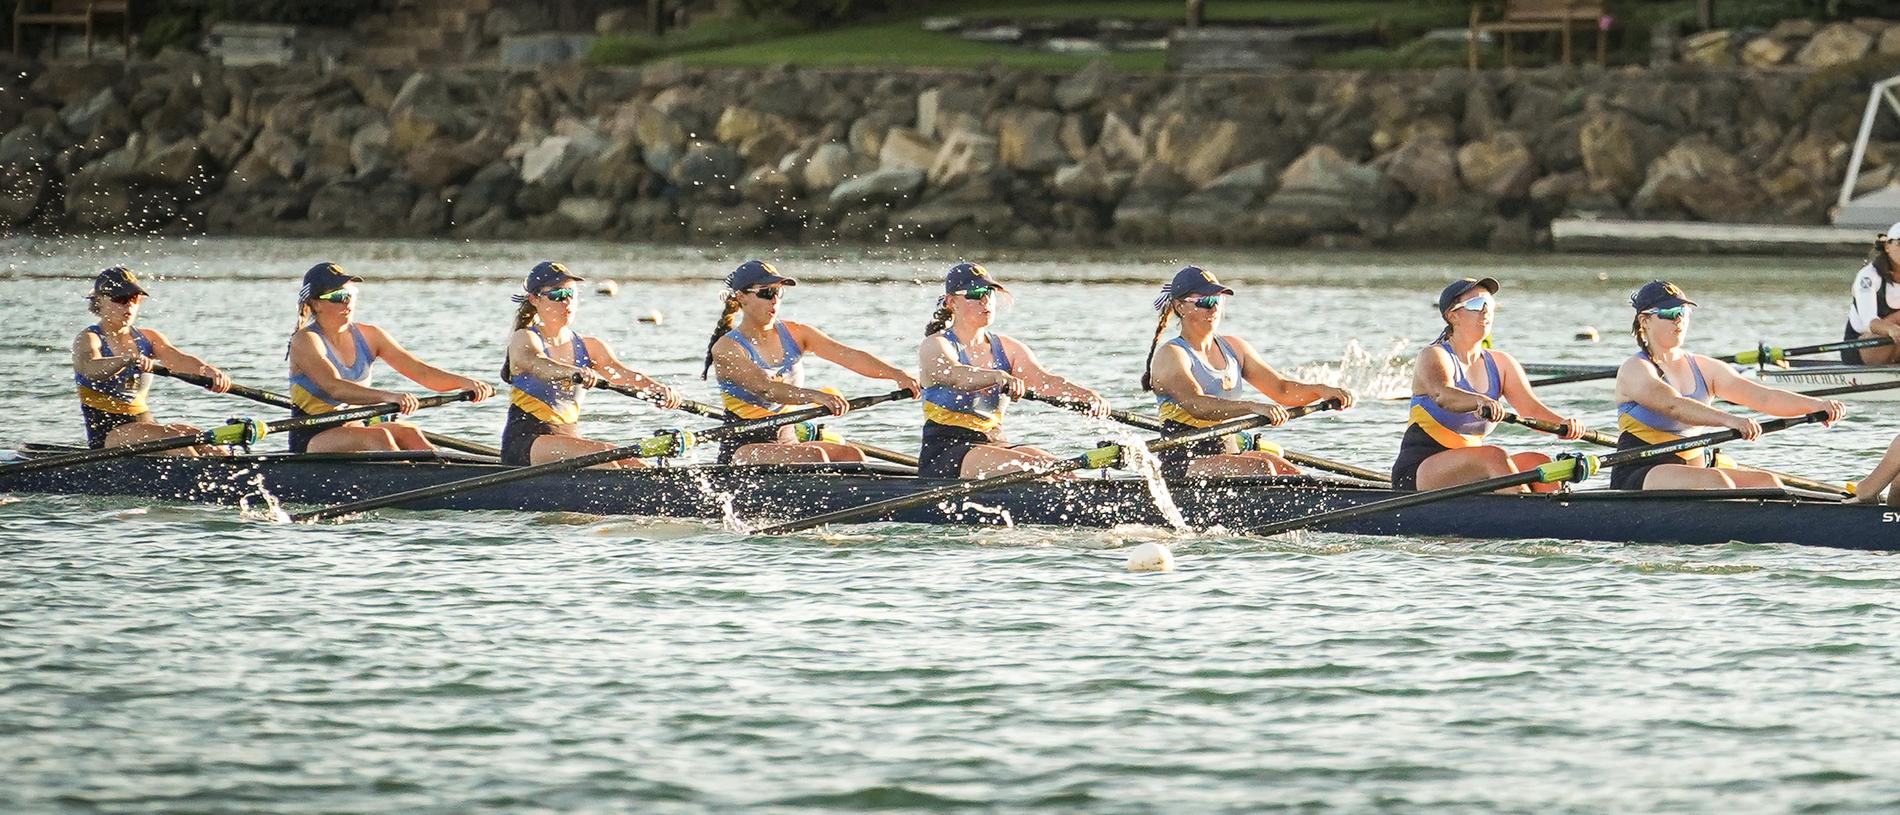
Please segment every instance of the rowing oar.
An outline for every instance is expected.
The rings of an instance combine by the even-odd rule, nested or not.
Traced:
[[[351,422],[400,412],[400,406],[394,403],[383,403],[329,413],[264,422],[254,419],[233,419],[224,425],[195,434],[154,439],[125,445],[87,450],[35,459],[0,466],[0,478],[10,475],[133,455],[166,451],[199,445],[250,445],[271,433],[333,427]],[[473,391],[459,391],[418,398],[419,407],[425,408],[472,398]]]
[[[474,442],[424,431],[424,438],[437,446],[469,453],[494,457],[500,457],[500,449]],[[272,392],[232,383],[227,392],[256,402],[289,409],[294,408],[294,404],[289,397]],[[210,377],[173,371],[154,364],[151,373],[168,377],[209,389],[212,383]]]
[[[1486,493],[1530,484],[1585,480],[1602,468],[1632,463],[1713,445],[1740,438],[1740,431],[1729,429],[1610,453],[1600,457],[1578,453],[1567,453],[1554,460],[1527,471],[1320,513],[1268,524],[1248,530],[1247,534],[1268,535],[1346,521],[1461,497]],[[1763,434],[1826,419],[1826,412],[1819,411],[1802,416],[1769,420],[1760,423]]]
[[[474,489],[530,479],[543,475],[578,470],[592,465],[634,458],[676,455],[692,445],[716,441],[736,435],[776,428],[829,414],[827,407],[815,406],[794,412],[752,420],[723,424],[702,431],[661,433],[631,444],[538,465],[516,468],[432,486],[398,492],[291,515],[291,521],[314,521],[404,504]],[[856,410],[893,400],[911,398],[908,391],[898,390],[889,393],[856,398],[848,402],[851,409]]]
[[[1746,365],[1752,364],[1780,362],[1787,358],[1890,345],[1894,342],[1891,338],[1879,337],[1804,346],[1785,349],[1761,345],[1754,349],[1714,358],[1720,361]],[[1617,367],[1605,370],[1556,376],[1530,381],[1531,386],[1544,386],[1614,378],[1617,374]]]
[[[1123,445],[1109,443],[1085,452],[1075,457],[992,477],[948,485],[853,508],[825,513],[761,529],[758,534],[777,535],[800,531],[822,525],[874,517],[914,507],[938,503],[1076,470],[1106,468],[1114,465],[1124,452]],[[1266,417],[1248,416],[1210,427],[1159,437],[1143,444],[1149,452],[1156,453],[1260,426],[1267,423]],[[1289,410],[1290,418],[1339,407],[1337,401],[1330,400]]]
[[[1279,448],[1271,452],[1291,462],[1318,470],[1383,484],[1390,484],[1390,475],[1309,454]],[[1165,423],[1162,419],[1121,409],[1114,409],[1109,412],[1110,418],[1127,425],[1154,431],[1165,431]],[[1080,411],[1087,410],[1086,404],[1068,400],[1031,394],[1024,397],[1028,400],[1038,401]]]
[[[800,423],[799,434],[800,441],[829,441],[854,447],[868,456],[916,468],[919,464],[917,457],[880,447],[845,439],[824,439],[817,428]],[[725,419],[729,416],[724,409],[710,404],[693,400],[682,400],[677,409],[686,412],[709,418]],[[626,387],[601,380],[595,387],[601,388],[634,398],[654,402],[657,395],[650,392]]]
[[[1740,468],[1774,475],[1787,485],[1814,491],[1848,496],[1854,494],[1844,486],[1828,483],[1785,472],[1738,463]],[[1553,435],[1562,436],[1563,429],[1560,424],[1521,416],[1507,412],[1504,421]],[[1587,430],[1580,436],[1581,440],[1603,447],[1616,447],[1618,443],[1615,438],[1599,431]]]

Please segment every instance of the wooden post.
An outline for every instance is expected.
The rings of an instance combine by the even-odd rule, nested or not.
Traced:
[[[1194,29],[1201,27],[1205,18],[1205,0],[1186,0],[1186,15],[1185,24],[1187,28]]]
[[[1699,30],[1708,31],[1715,27],[1714,21],[1713,0],[1697,0],[1697,18]]]

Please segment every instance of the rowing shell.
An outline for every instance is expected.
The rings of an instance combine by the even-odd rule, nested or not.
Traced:
[[[1381,536],[1580,540],[1665,544],[1784,543],[1872,550],[1900,550],[1900,512],[1879,506],[1848,506],[1778,490],[1703,492],[1586,490],[1556,495],[1481,495],[1434,503],[1328,528],[1335,531]],[[949,483],[900,474],[897,468],[874,464],[755,467],[686,466],[631,470],[584,470],[552,474],[518,484],[471,490],[418,502],[412,509],[550,512],[716,519],[729,516],[748,526],[858,506]],[[270,497],[289,505],[327,505],[483,475],[504,466],[452,454],[390,453],[307,455],[277,453],[225,458],[131,457],[7,477],[0,491],[97,495],[230,504]],[[1133,478],[1087,478],[1016,485],[953,504],[910,508],[882,520],[922,524],[1020,524],[1099,528],[1127,524],[1166,526],[1144,482]],[[1242,529],[1395,496],[1387,490],[1300,476],[1187,480],[1171,484],[1172,496],[1189,524],[1202,530]]]

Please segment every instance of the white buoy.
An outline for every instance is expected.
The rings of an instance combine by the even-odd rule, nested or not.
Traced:
[[[1598,330],[1593,326],[1586,325],[1578,329],[1575,334],[1575,340],[1595,343],[1600,341],[1600,336]]]
[[[636,317],[637,322],[645,324],[649,324],[657,326],[663,324],[664,318],[663,313],[656,309],[653,309]]]
[[[1152,542],[1145,542],[1134,547],[1127,556],[1126,567],[1130,572],[1166,572],[1174,570],[1174,558],[1170,549],[1164,545]]]
[[[597,282],[596,289],[597,294],[609,297],[616,296],[619,288],[617,282],[612,279],[603,279]]]

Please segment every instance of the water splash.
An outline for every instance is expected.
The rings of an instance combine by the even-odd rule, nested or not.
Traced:
[[[239,498],[238,505],[240,517],[247,520],[267,521],[277,523],[290,523],[292,519],[281,503],[265,486],[261,472],[253,470],[249,472],[251,490]],[[259,499],[254,505],[253,499]]]
[[[734,506],[734,493],[717,490],[704,468],[690,468],[691,474],[697,486],[706,494],[717,501],[720,512],[720,526],[723,530],[738,534],[749,534],[755,530],[753,526],[742,521]]]
[[[1384,353],[1372,353],[1355,339],[1349,340],[1338,362],[1313,363],[1292,368],[1288,373],[1295,378],[1345,388],[1367,399],[1405,398],[1410,394],[1413,360],[1413,343],[1408,340],[1395,340]]]
[[[1123,447],[1123,467],[1132,471],[1144,480],[1158,510],[1174,531],[1180,532],[1193,531],[1174,501],[1164,478],[1160,460],[1147,449],[1146,441],[1133,427],[1104,421],[1103,425],[1111,440]]]
[[[1000,519],[1002,528],[1014,529],[1015,525],[1012,517],[1007,508],[981,504],[969,499],[965,499],[959,504],[954,504],[948,501],[940,503],[937,508],[946,515],[953,517],[962,512],[972,512]]]

